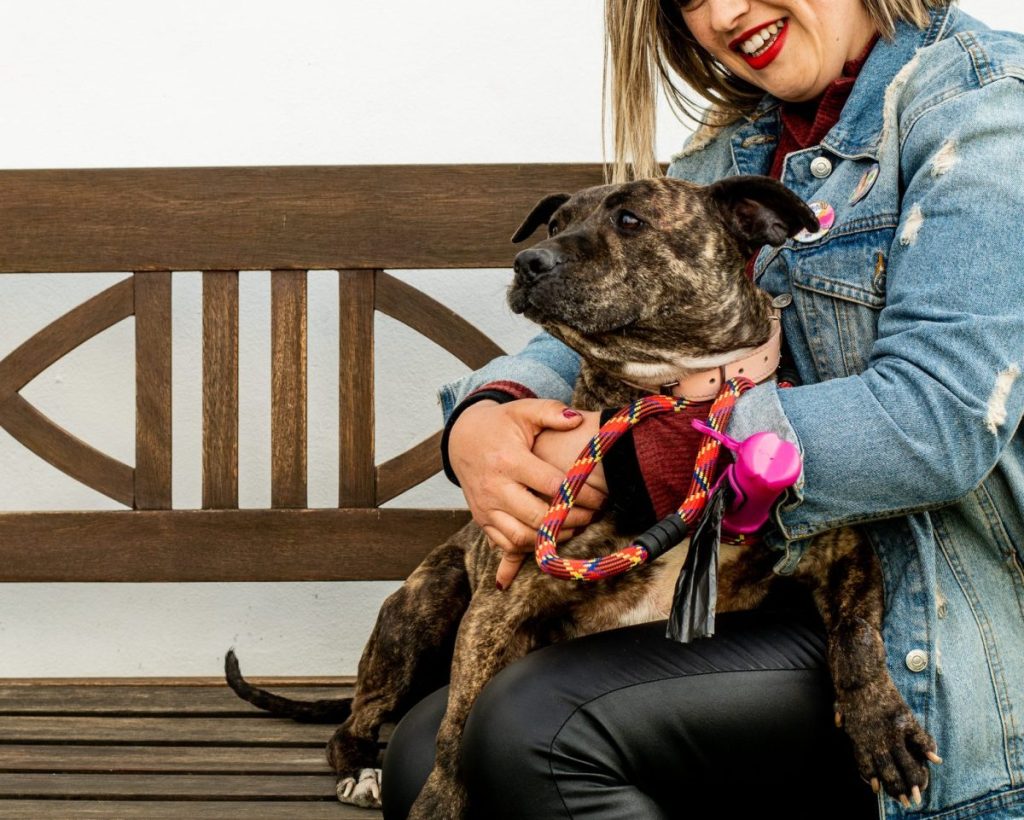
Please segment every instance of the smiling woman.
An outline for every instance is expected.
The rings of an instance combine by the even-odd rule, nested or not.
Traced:
[[[543,648],[498,674],[484,691],[467,723],[462,762],[473,805],[484,817],[654,817],[750,816],[775,811],[789,817],[1020,817],[1024,811],[1024,732],[1015,715],[1024,710],[1024,504],[1024,397],[1018,340],[1024,336],[1023,239],[1005,226],[1005,215],[1024,211],[1018,159],[1024,122],[1024,37],[989,29],[944,0],[607,0],[608,84],[618,179],[661,173],[654,159],[654,105],[662,85],[679,108],[696,113],[703,126],[673,159],[667,174],[701,184],[752,173],[777,177],[812,208],[820,224],[774,248],[753,249],[746,271],[780,306],[788,390],[766,381],[739,399],[728,433],[737,439],[768,429],[801,446],[805,474],[761,534],[780,576],[822,559],[815,538],[842,526],[856,526],[879,556],[886,611],[877,650],[917,722],[936,739],[939,752],[925,777],[905,777],[920,747],[899,743],[853,754],[834,733],[825,651],[839,639],[789,601],[722,619],[713,638],[686,646],[665,641],[663,624],[613,631]],[[476,519],[505,555],[497,582],[504,588],[533,544],[531,510],[550,467],[565,469],[598,427],[601,414],[583,411],[570,431],[549,400],[571,401],[574,354],[543,335],[516,356],[504,357],[441,391],[449,434],[447,457]],[[686,488],[692,431],[677,419],[637,427],[603,462],[610,507],[649,525],[672,510]],[[410,788],[397,762],[415,745],[413,724],[428,728],[443,704],[435,697],[395,730],[384,780],[397,795]],[[712,106],[697,113],[683,83]],[[493,452],[503,456],[501,477],[486,471]],[[895,715],[875,726],[882,733],[902,725]]]

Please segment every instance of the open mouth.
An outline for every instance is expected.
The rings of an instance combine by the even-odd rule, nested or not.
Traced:
[[[747,31],[735,39],[729,44],[729,48],[736,52],[755,70],[759,70],[770,64],[778,55],[781,51],[788,31],[788,18],[782,18],[772,22]]]

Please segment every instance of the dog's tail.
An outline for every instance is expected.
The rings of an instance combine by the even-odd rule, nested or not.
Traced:
[[[228,650],[225,659],[225,677],[229,686],[242,699],[277,716],[287,717],[300,722],[319,723],[340,723],[347,719],[351,712],[352,698],[326,699],[309,701],[289,699],[254,686],[245,680],[241,674],[237,658],[233,650]]]

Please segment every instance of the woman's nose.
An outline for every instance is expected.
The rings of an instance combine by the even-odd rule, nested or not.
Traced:
[[[737,31],[741,18],[750,11],[750,3],[746,0],[706,0],[708,8],[709,22],[712,28],[718,33],[739,33]]]

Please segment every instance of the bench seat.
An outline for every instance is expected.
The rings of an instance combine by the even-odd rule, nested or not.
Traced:
[[[301,724],[269,716],[237,698],[224,684],[213,681],[116,681],[8,681],[0,684],[0,818],[287,818],[351,820],[378,820],[380,813],[337,803],[334,777],[324,758],[324,745],[335,727],[329,725]],[[262,680],[274,690],[300,699],[351,695],[351,681],[283,682]]]

